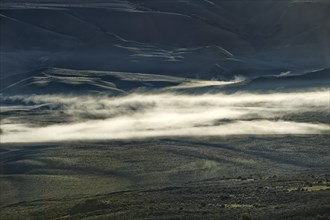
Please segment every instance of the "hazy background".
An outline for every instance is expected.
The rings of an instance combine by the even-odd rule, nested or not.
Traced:
[[[323,0],[276,0],[250,1],[236,0],[232,1],[192,0],[111,0],[83,1],[73,0],[69,1],[59,0],[2,0],[0,18],[1,26],[0,65],[2,78],[17,73],[32,71],[45,67],[53,67],[74,69],[105,70],[159,74],[207,79],[232,79],[235,75],[254,76],[277,74],[281,72],[302,72],[329,67],[329,0]]]

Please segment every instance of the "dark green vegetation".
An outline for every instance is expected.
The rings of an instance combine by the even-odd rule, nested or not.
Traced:
[[[258,136],[252,137],[240,136],[228,138],[171,138],[128,141],[86,142],[30,144],[2,144],[1,153],[1,219],[148,219],[303,219],[329,219],[330,215],[329,150],[329,135],[316,135],[314,136]]]

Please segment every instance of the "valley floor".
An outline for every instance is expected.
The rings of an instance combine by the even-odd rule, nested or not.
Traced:
[[[203,219],[330,219],[330,208],[329,135],[305,135],[303,136],[252,136],[172,138],[122,141],[103,141],[24,144],[1,144],[1,177],[0,181],[1,193],[1,204],[0,219]]]

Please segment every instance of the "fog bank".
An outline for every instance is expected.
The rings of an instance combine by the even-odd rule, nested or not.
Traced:
[[[250,93],[222,94],[185,95],[172,93],[152,94],[132,94],[120,97],[94,96],[74,96],[52,95],[18,96],[8,98],[13,100],[36,105],[49,104],[54,110],[48,110],[48,114],[55,114],[64,115],[72,120],[64,121],[58,125],[50,123],[45,126],[40,126],[32,121],[23,123],[12,122],[9,118],[2,120],[1,127],[2,131],[1,142],[37,142],[97,139],[103,140],[175,136],[213,136],[291,134],[319,134],[329,132],[329,124],[312,123],[292,121],[286,121],[285,116],[292,114],[302,114],[306,112],[327,112],[330,108],[329,104],[330,94],[328,89],[316,91],[288,93],[258,94]]]

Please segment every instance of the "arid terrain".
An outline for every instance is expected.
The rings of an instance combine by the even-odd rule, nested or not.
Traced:
[[[215,219],[232,219],[248,217],[255,219],[302,219],[329,219],[329,190],[329,135],[311,135],[309,136],[267,136],[219,138],[215,137],[205,138],[171,138],[125,141],[75,142],[27,144],[2,144],[1,155],[2,160],[1,169],[1,219],[50,219],[54,218],[73,219],[176,219],[198,219],[202,218]]]
[[[98,0],[1,0],[0,6],[0,220],[32,219],[232,219],[295,219],[320,220],[330,219],[330,51],[329,44],[330,0]]]

